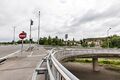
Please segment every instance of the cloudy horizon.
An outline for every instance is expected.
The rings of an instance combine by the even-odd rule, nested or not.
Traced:
[[[34,22],[32,28],[32,38],[35,40],[37,40],[37,36],[38,20],[38,11],[42,12],[41,13],[40,20],[40,37],[49,36],[49,35],[53,37],[56,36],[57,36],[60,38],[64,38],[65,34],[69,34],[69,39],[76,38],[74,39],[79,40],[84,38],[88,38],[103,37],[107,36],[107,31],[110,27],[109,35],[118,34],[119,36],[120,32],[120,23],[119,25],[120,19],[120,1],[118,0],[0,0],[0,41],[12,41],[13,39],[13,28],[15,25],[16,29],[16,40],[18,40],[18,34],[23,31],[25,31],[27,34],[27,39],[29,39],[29,32],[30,20],[31,18]]]

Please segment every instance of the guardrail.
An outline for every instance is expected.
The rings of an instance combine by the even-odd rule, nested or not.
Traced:
[[[37,75],[40,74],[44,74],[44,72],[47,76],[46,72],[48,70],[44,68],[41,68],[42,65],[45,61],[46,63],[46,60],[47,56],[43,58],[41,62],[37,65],[33,73],[32,80],[37,80]]]
[[[37,80],[37,76],[39,72],[40,74],[41,70],[42,69],[43,69],[41,66],[43,62],[46,62],[47,68],[45,71],[48,73],[44,75],[46,76],[45,80],[80,80],[75,76],[62,65],[57,59],[55,55],[58,54],[56,53],[60,51],[54,51],[54,49],[50,50],[52,51],[49,51],[48,55],[46,56],[45,60],[42,60],[38,65],[36,68],[36,69],[33,74],[32,79],[33,80]]]
[[[56,54],[58,55],[55,55],[57,59],[57,60],[61,60],[65,58],[76,56],[82,56],[80,57],[85,56],[92,56],[90,57],[94,56],[92,57],[97,56],[99,57],[100,56],[105,57],[109,56],[108,57],[112,56],[110,57],[120,57],[120,49],[72,49],[74,50],[69,49],[71,50],[66,50],[60,51]],[[61,56],[61,57],[60,58],[60,56]]]
[[[99,53],[99,55],[103,54],[108,55],[108,54],[117,55],[119,58],[120,56],[120,49],[74,49],[70,50],[72,49],[60,50],[56,50],[52,49],[52,50],[48,52],[48,54],[44,60],[42,60],[42,61],[38,66],[36,69],[37,72],[34,73],[32,80],[38,80],[36,79],[38,72],[41,72],[39,71],[43,70],[43,68],[40,68],[43,62],[46,62],[47,68],[48,69],[44,69],[45,72],[44,71],[46,78],[45,80],[80,80],[75,76],[62,65],[59,61],[65,58],[73,56],[84,55],[89,55],[87,54],[91,55],[93,54],[98,55]],[[45,73],[46,71],[48,73]]]

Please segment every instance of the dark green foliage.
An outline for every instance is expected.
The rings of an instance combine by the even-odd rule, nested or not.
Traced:
[[[52,44],[52,40],[50,36],[48,38],[48,44],[51,45]]]
[[[75,46],[76,41],[75,41],[73,37],[73,40],[69,41],[71,40],[65,41],[63,39],[59,39],[58,36],[56,36],[53,38],[49,36],[48,37],[40,38],[39,43],[42,45],[46,45],[59,46]]]
[[[105,40],[103,40],[101,46],[101,47],[106,48],[107,48],[108,42],[107,44],[107,39]]]
[[[64,46],[64,40],[63,39],[59,39],[56,35],[54,38],[51,38],[50,36],[47,38],[48,37],[40,38],[39,43],[42,45],[47,45],[60,46]]]
[[[26,39],[24,40],[23,41],[24,44],[27,44],[31,42],[27,39]],[[22,41],[22,40],[19,40],[15,43],[20,44],[22,43]],[[33,39],[31,39],[32,43],[34,43]]]
[[[102,61],[101,62],[101,63],[106,64],[110,64],[110,61],[104,60]]]
[[[95,43],[93,42],[90,44],[88,45],[91,47],[95,47]]]
[[[40,38],[39,43],[39,44],[43,45],[47,44],[46,45],[48,44],[47,40],[48,42],[47,37],[43,37],[45,38]]]
[[[0,45],[7,45],[18,44],[14,41],[10,41],[12,42],[0,42]]]
[[[88,47],[88,41],[87,43],[84,39],[79,42],[81,42],[81,46],[86,47]]]
[[[120,48],[120,36],[114,35],[110,37],[105,38],[107,39],[105,40],[104,40],[101,46],[101,47],[106,48],[108,47],[108,41],[109,43],[109,47],[112,48]]]

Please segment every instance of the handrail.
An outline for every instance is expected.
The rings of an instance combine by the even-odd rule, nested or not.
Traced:
[[[49,58],[52,62],[53,64],[51,65],[55,65],[53,66],[57,69],[58,73],[60,73],[61,76],[66,80],[80,80],[75,76],[62,65],[60,64],[58,60],[54,57],[54,53],[55,54],[58,52],[56,51],[54,52],[53,50],[55,49],[52,49],[49,54],[50,54]],[[51,71],[51,69],[49,75],[51,73],[52,74]],[[47,66],[49,65],[51,64],[47,64]],[[54,79],[49,79],[52,80]],[[54,75],[50,75],[52,76]],[[49,71],[48,70],[48,72],[49,72]]]
[[[55,80],[55,79],[52,73],[50,66],[49,60],[47,58],[47,65],[48,73],[50,80]]]
[[[62,65],[61,65],[57,59],[58,58],[60,57],[58,53],[59,52],[61,51],[61,50],[54,52],[51,50],[51,52],[50,56],[51,54],[50,58],[52,62],[52,66],[53,64],[54,66],[57,70],[62,76],[65,80],[80,80],[75,76]],[[107,50],[105,49],[101,51],[101,49],[96,50],[92,49],[89,49],[85,50],[87,49],[84,49],[80,50],[65,50],[65,52],[63,52],[63,56],[62,55],[62,51],[61,53],[61,58],[59,59],[62,59],[62,56],[64,59],[64,54],[67,58],[68,55],[74,56],[76,54],[83,55],[79,53],[88,54],[86,53],[92,54],[97,53],[95,54],[99,53],[97,54],[102,54],[102,52],[106,54],[108,53],[109,54],[113,53],[109,51],[111,51],[111,50]],[[115,55],[115,53],[119,54],[120,52],[120,50],[119,49],[114,51],[112,50],[114,52]],[[76,53],[74,54],[69,54],[69,51],[73,53],[74,52]],[[77,52],[81,51],[80,52],[80,53]]]
[[[44,58],[44,60],[43,58],[41,62],[40,60],[40,62],[36,67],[35,69],[38,69],[41,67],[44,61],[47,57],[47,54]],[[37,74],[38,74],[36,70],[34,70],[32,77],[32,80],[37,80]]]
[[[32,78],[32,80],[37,80],[37,76],[38,72],[37,74],[36,70],[34,70]],[[35,69],[37,69],[41,66],[44,61],[43,59],[37,66]]]
[[[54,56],[55,55],[51,55],[52,58],[51,58],[54,65],[61,74],[65,79],[66,80],[80,80],[75,76],[62,65],[60,64]]]
[[[92,49],[86,49],[76,50],[78,49],[74,50],[69,49],[71,50],[64,50],[66,51],[62,50],[55,50],[55,48],[53,49],[49,51],[48,50],[48,54],[46,58],[47,70],[48,74],[46,75],[48,76],[47,79],[48,80],[80,80],[75,76],[61,64],[59,61],[60,60],[67,57],[78,55],[84,55],[91,54],[89,55],[94,54],[92,55],[97,54],[97,55],[99,54],[101,55],[102,53],[107,54],[119,54],[118,56],[120,57],[120,49],[116,50],[111,50],[103,49],[101,52],[101,49],[96,50]],[[34,72],[32,79],[32,80],[36,80],[37,74],[37,72]],[[39,64],[37,68],[38,68],[42,65],[43,61],[43,59],[40,64]]]
[[[67,80],[72,80],[63,72],[65,71],[61,70],[52,57],[52,61],[54,65],[59,72],[59,74],[60,72],[62,76]]]

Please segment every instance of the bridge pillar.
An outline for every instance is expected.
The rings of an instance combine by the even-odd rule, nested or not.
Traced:
[[[96,71],[94,72],[99,71],[99,69],[98,65],[99,67],[98,62],[98,58],[97,57],[93,57],[92,60],[93,67],[93,71]]]

